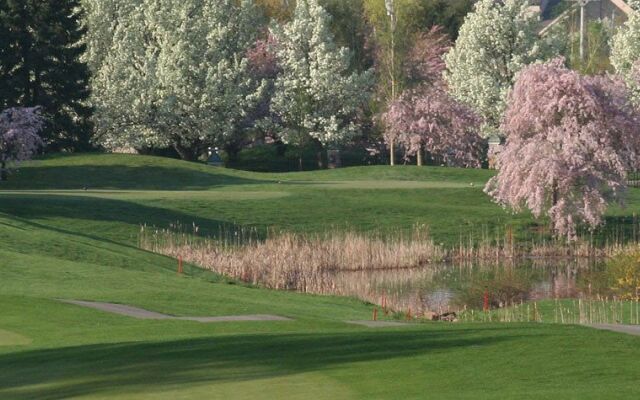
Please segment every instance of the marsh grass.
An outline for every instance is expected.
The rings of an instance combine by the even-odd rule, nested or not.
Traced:
[[[624,245],[616,242],[603,247],[596,247],[587,240],[569,244],[559,241],[535,240],[516,242],[509,227],[497,237],[486,236],[479,242],[461,239],[458,246],[451,248],[435,243],[425,226],[417,226],[409,233],[364,234],[338,230],[322,234],[302,234],[273,231],[263,234],[255,229],[232,226],[221,228],[215,237],[201,237],[197,225],[174,224],[168,229],[160,229],[144,226],[140,229],[139,246],[144,249],[175,258],[245,283],[280,290],[289,290],[315,294],[351,296],[382,306],[385,312],[406,312],[411,310],[413,315],[420,315],[432,311],[448,311],[450,306],[436,298],[428,298],[411,287],[413,282],[426,281],[444,265],[458,264],[461,269],[473,269],[474,265],[495,266],[506,264],[515,265],[525,259],[534,263],[562,262],[579,258],[592,259],[605,258],[619,251]],[[512,305],[515,300],[527,300],[521,296],[512,296],[506,301],[502,301],[501,306]],[[378,280],[371,280],[374,274]]]
[[[538,322],[564,324],[619,324],[640,325],[640,301],[636,300],[622,300],[615,298],[597,297],[595,298],[565,299],[557,299],[538,302],[522,302],[513,304],[508,307],[485,311],[474,309],[466,309],[459,313],[460,321],[467,322]]]

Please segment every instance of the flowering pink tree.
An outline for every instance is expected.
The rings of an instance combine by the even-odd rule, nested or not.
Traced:
[[[479,117],[468,107],[458,102],[449,95],[441,84],[425,87],[416,90],[405,92],[399,99],[392,103],[383,117],[387,126],[387,135],[392,136],[405,147],[407,156],[418,155],[418,165],[422,165],[422,152],[425,148],[433,155],[441,157],[447,164],[468,167],[479,167],[482,153],[482,140],[477,134],[481,121]]]
[[[507,136],[505,148],[498,157],[498,175],[489,181],[485,189],[496,201],[517,211],[528,208],[536,218],[545,215],[549,216],[556,234],[575,240],[577,224],[587,224],[591,229],[601,224],[608,201],[622,202],[625,189],[627,171],[636,169],[640,147],[640,122],[637,111],[629,104],[627,87],[615,78],[601,76],[587,77],[566,68],[562,59],[556,59],[544,64],[534,64],[522,70],[510,95],[502,129]]]
[[[445,54],[449,51],[452,45],[450,38],[443,30],[441,26],[435,25],[428,31],[420,33],[416,36],[414,44],[409,53],[404,67],[408,78],[410,82],[415,85],[432,85],[442,80],[442,76],[446,66],[444,59]]]
[[[0,180],[7,180],[7,169],[9,165],[31,158],[43,143],[37,133],[42,129],[44,124],[44,120],[37,107],[31,108],[10,108],[5,110],[0,113]]]
[[[426,149],[433,155],[440,157],[448,164],[469,167],[479,167],[482,153],[482,140],[477,133],[482,120],[468,107],[458,102],[448,94],[442,76],[445,66],[443,57],[450,47],[450,40],[438,25],[429,31],[418,36],[414,46],[409,55],[406,67],[409,80],[414,83],[414,88],[407,90],[396,100],[390,103],[382,118],[387,128],[384,136],[387,143],[395,142],[401,144],[405,149],[407,156],[417,155],[418,165],[422,165],[422,152]]]
[[[280,73],[281,68],[278,62],[276,50],[277,44],[276,38],[269,32],[267,32],[264,38],[260,38],[255,42],[253,46],[249,48],[246,55],[253,77],[257,79],[273,79]]]

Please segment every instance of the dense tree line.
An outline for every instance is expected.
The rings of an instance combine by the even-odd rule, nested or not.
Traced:
[[[634,10],[619,30],[592,23],[586,36],[587,54],[575,59],[575,35],[557,28],[542,36],[538,16],[532,11],[528,0],[178,0],[0,0],[0,111],[0,158],[4,177],[7,164],[27,158],[43,144],[50,150],[85,150],[93,146],[107,149],[132,148],[139,150],[171,148],[184,160],[200,159],[212,147],[222,147],[231,160],[248,144],[270,141],[295,150],[301,168],[306,148],[323,149],[355,142],[375,153],[383,141],[393,165],[398,154],[422,164],[426,156],[454,166],[479,167],[486,159],[487,137],[499,138],[505,144],[501,152],[491,153],[500,172],[485,189],[496,201],[515,210],[529,208],[536,216],[548,215],[556,233],[573,237],[578,225],[598,226],[609,201],[622,201],[627,171],[638,168],[640,125],[640,1],[629,1]],[[610,62],[601,62],[610,47]],[[42,130],[45,143],[37,140]]]
[[[182,158],[195,159],[212,146],[224,147],[231,156],[256,138],[268,136],[279,130],[278,139],[300,144],[309,141],[292,139],[291,131],[299,130],[291,120],[295,109],[271,112],[271,108],[278,108],[279,88],[290,94],[282,84],[283,76],[260,76],[250,64],[249,54],[261,41],[272,40],[269,51],[284,53],[273,40],[275,31],[285,31],[296,23],[296,6],[321,7],[326,14],[318,24],[326,25],[326,54],[334,53],[340,70],[331,72],[346,76],[357,74],[367,76],[366,90],[359,89],[358,110],[324,110],[344,115],[338,125],[351,126],[350,133],[362,137],[379,135],[371,121],[387,104],[388,30],[384,0],[257,0],[253,1],[163,0],[0,0],[0,108],[40,106],[47,122],[42,134],[48,151],[82,151],[97,147],[113,148],[127,146],[143,149],[172,146]],[[396,0],[399,17],[397,35],[402,39],[395,42],[396,63],[402,64],[413,35],[439,23],[454,39],[467,11],[471,10],[472,0]],[[394,72],[399,91],[407,79],[401,68]],[[285,61],[276,68],[288,75]],[[228,31],[223,32],[218,23],[226,23]],[[284,126],[286,119],[293,125]],[[366,99],[361,95],[374,94]]]
[[[0,0],[0,110],[11,107],[27,107],[40,106],[47,122],[43,135],[50,150],[87,150],[91,145],[92,128],[90,123],[91,107],[88,101],[90,92],[88,67],[80,59],[87,47],[82,43],[86,31],[81,24],[82,11],[79,0],[53,1],[31,0]]]

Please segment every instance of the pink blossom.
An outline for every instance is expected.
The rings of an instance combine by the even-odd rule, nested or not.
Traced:
[[[274,79],[280,72],[280,67],[278,63],[276,51],[277,42],[275,37],[271,33],[267,33],[266,38],[257,40],[252,47],[247,50],[247,58],[253,75],[258,79]]]
[[[392,103],[383,117],[387,127],[385,135],[388,141],[392,138],[405,147],[407,155],[414,155],[423,148],[433,155],[442,157],[447,164],[469,167],[479,167],[482,151],[482,140],[477,133],[481,120],[470,108],[456,101],[447,92],[441,83],[429,86],[405,92],[399,99]]]
[[[458,102],[448,94],[442,76],[445,66],[443,57],[451,46],[450,40],[438,25],[429,31],[419,35],[409,55],[406,70],[408,76],[414,84],[414,88],[406,91],[396,100],[390,103],[386,112],[381,117],[386,126],[385,139],[386,143],[396,142],[405,148],[407,156],[412,156],[423,150],[440,157],[448,164],[469,167],[479,167],[482,153],[483,141],[477,134],[481,120],[470,108]]]
[[[517,211],[529,208],[535,217],[549,216],[556,234],[575,240],[577,226],[581,224],[594,228],[601,224],[608,203],[612,201],[622,202],[626,186],[626,174],[637,167],[640,147],[640,121],[637,111],[629,104],[627,87],[618,79],[606,76],[582,76],[564,66],[564,60],[556,59],[544,64],[534,64],[522,70],[509,97],[508,106],[501,128],[507,137],[505,148],[498,156],[498,175],[489,182],[485,189],[496,201]]]
[[[0,113],[0,180],[6,179],[6,169],[8,164],[18,162],[29,159],[36,153],[39,147],[43,145],[42,139],[38,136],[38,132],[44,127],[44,120],[38,107],[30,108],[10,108],[5,110]]]
[[[440,80],[446,67],[443,56],[448,52],[451,47],[451,43],[450,39],[441,26],[435,25],[429,31],[418,34],[416,38],[413,46],[409,53],[405,67],[406,73],[409,79],[415,83],[430,85],[434,84]]]

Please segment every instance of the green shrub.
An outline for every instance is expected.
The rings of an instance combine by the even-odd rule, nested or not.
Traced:
[[[513,305],[528,300],[528,296],[531,289],[532,281],[526,277],[513,273],[506,273],[504,274],[499,274],[493,278],[476,281],[471,283],[470,285],[459,290],[454,301],[460,306],[465,306],[468,308],[479,309],[483,309],[485,292],[488,294],[490,308],[499,308]]]
[[[637,299],[640,292],[640,248],[636,247],[619,254],[610,260],[607,264],[607,270],[609,277],[611,288],[617,295],[620,299]]]
[[[317,156],[318,156],[318,149],[312,145],[306,146],[301,149],[296,146],[278,143],[274,144],[264,144],[255,146],[241,150],[234,159],[230,159],[224,152],[221,156],[227,167],[237,169],[259,172],[281,172],[298,171],[300,168],[300,155],[302,152],[302,170],[315,170],[319,168]],[[326,163],[326,153],[322,162]]]

